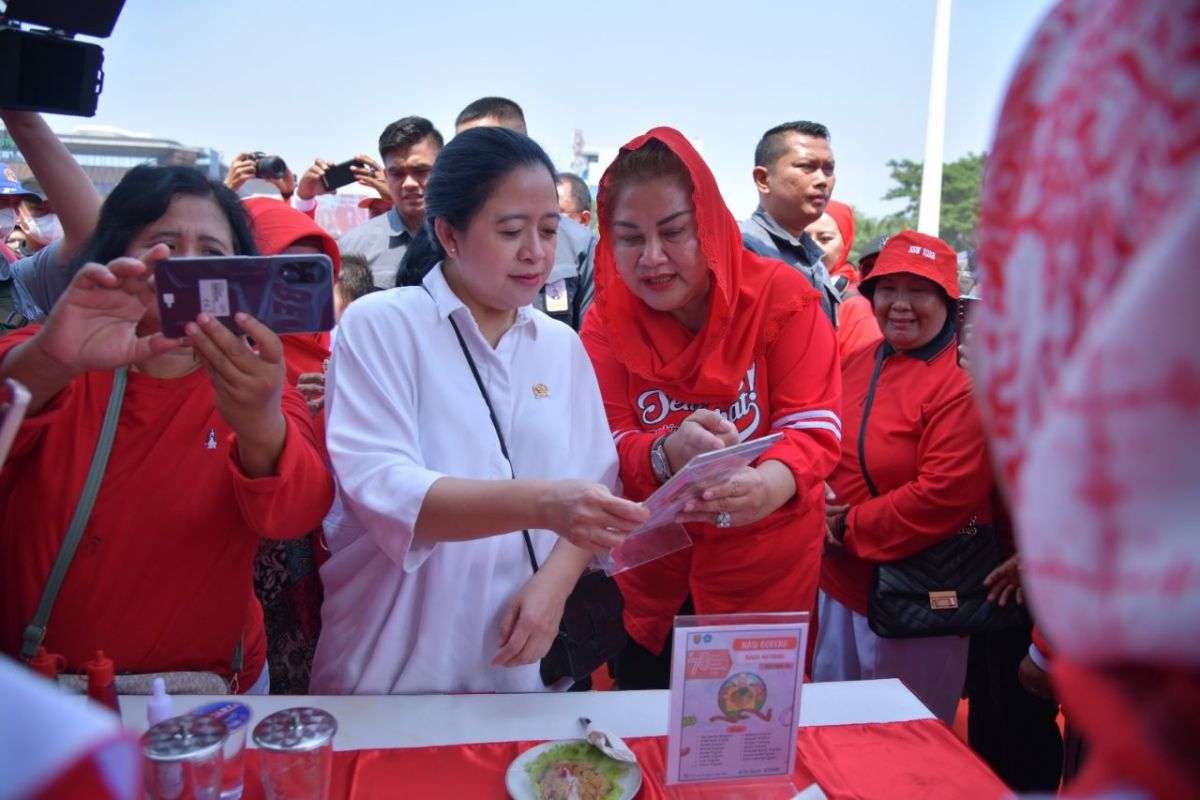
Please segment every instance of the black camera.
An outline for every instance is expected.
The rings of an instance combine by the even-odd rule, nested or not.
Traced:
[[[255,162],[256,168],[255,177],[262,179],[282,179],[287,171],[287,165],[281,157],[258,151],[250,154],[249,158]]]
[[[87,4],[73,0],[8,0],[0,13],[0,107],[83,116],[94,116],[103,83],[103,52],[100,45],[73,40],[75,35],[80,34],[104,38],[111,34],[125,0],[90,0]],[[44,30],[25,31],[20,28],[21,23],[46,26]]]

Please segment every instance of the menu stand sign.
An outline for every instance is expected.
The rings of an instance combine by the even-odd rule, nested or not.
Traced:
[[[676,617],[674,629],[665,784],[670,797],[743,797],[758,800],[796,797],[799,791],[793,784],[802,682],[808,636],[808,613],[764,613]]]

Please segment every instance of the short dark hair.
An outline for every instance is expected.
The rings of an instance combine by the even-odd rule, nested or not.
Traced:
[[[475,215],[489,199],[499,181],[516,169],[529,166],[545,168],[550,178],[554,179],[557,173],[550,158],[538,144],[526,136],[501,127],[478,127],[459,133],[443,150],[434,166],[425,189],[426,216],[420,232],[407,249],[398,272],[397,285],[406,286],[419,285],[426,273],[440,260],[445,259],[445,253],[434,232],[435,220],[443,219],[458,231],[466,230]]]
[[[186,195],[212,199],[225,216],[231,228],[234,254],[255,256],[258,252],[251,230],[250,219],[237,194],[220,182],[209,179],[193,167],[139,165],[130,170],[107,197],[101,208],[94,233],[85,246],[72,271],[89,262],[105,263],[125,255],[131,242],[141,230],[163,216],[176,196]]]
[[[386,158],[389,153],[398,150],[409,148],[427,138],[432,138],[439,150],[444,146],[444,138],[429,119],[418,116],[408,116],[395,121],[389,124],[380,135],[378,145],[381,158]]]
[[[358,253],[346,253],[341,255],[339,275],[337,281],[337,287],[344,302],[348,304],[359,298],[376,290],[372,274],[365,256]]]
[[[592,201],[590,189],[585,181],[579,176],[573,173],[565,172],[557,175],[556,183],[566,183],[569,187],[569,193],[571,198],[580,211],[590,210]]]
[[[831,141],[829,129],[824,124],[808,121],[794,121],[778,125],[766,131],[762,136],[755,149],[755,166],[771,167],[786,151],[785,134],[790,132]]]
[[[469,104],[460,112],[455,121],[456,129],[464,124],[488,117],[493,117],[503,123],[512,123],[515,127],[519,127],[519,132],[526,133],[526,123],[523,111],[517,103],[509,99],[501,97],[483,97]]]

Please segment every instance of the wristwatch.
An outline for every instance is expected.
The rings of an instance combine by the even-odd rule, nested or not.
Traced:
[[[650,453],[650,459],[653,472],[657,481],[661,484],[666,482],[672,475],[671,469],[665,451],[665,440],[669,434],[664,434],[656,439],[651,446]]]

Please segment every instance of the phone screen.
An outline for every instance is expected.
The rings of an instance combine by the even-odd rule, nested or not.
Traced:
[[[232,318],[240,311],[250,314],[278,334],[329,331],[334,325],[332,260],[324,254],[310,255],[248,256],[167,259],[158,263],[155,269],[156,289],[163,335],[173,338],[183,337],[185,325],[203,312],[213,315],[234,333],[243,334]]]

